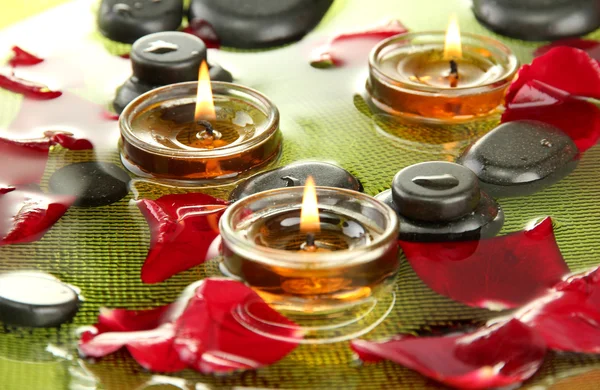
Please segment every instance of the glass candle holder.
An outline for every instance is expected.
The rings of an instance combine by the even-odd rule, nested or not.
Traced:
[[[390,308],[390,303],[382,304],[390,295],[399,266],[397,239],[399,220],[391,208],[372,197],[353,191],[327,187],[316,187],[321,231],[314,233],[314,247],[307,251],[307,234],[300,231],[300,214],[304,187],[291,187],[271,190],[251,195],[236,202],[227,209],[220,221],[223,257],[221,267],[225,274],[242,280],[254,289],[267,303],[290,316],[302,326],[306,326],[306,315],[310,316],[310,336],[307,340],[331,340],[331,332],[352,337],[381,320]],[[258,332],[263,324],[267,329],[274,324],[266,324],[244,310],[238,314],[239,320]]]
[[[401,34],[382,41],[371,51],[369,59],[369,76],[366,86],[370,103],[378,109],[390,114],[426,123],[459,123],[496,113],[503,102],[505,92],[519,67],[518,60],[508,47],[493,39],[473,34],[461,34],[462,56],[451,61],[444,57],[445,31]]]
[[[194,115],[198,82],[186,82],[158,88],[139,96],[126,107],[120,117],[121,140],[120,144],[121,158],[125,167],[139,176],[180,183],[221,182],[233,181],[268,164],[279,155],[282,138],[279,128],[279,113],[276,107],[263,95],[257,91],[240,85],[224,82],[212,82],[213,98],[217,120],[211,122],[215,136],[205,137],[207,129],[195,122]]]

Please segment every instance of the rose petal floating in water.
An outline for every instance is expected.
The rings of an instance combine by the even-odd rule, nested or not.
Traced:
[[[15,93],[21,94],[28,98],[39,100],[48,100],[57,98],[61,96],[63,92],[49,90],[46,86],[38,84],[22,79],[13,76],[9,76],[0,74],[0,87]]]
[[[534,59],[531,64],[523,65],[518,72],[518,77],[513,82],[507,91],[506,102],[509,103],[513,101],[516,93],[529,81],[536,80],[552,87],[566,92],[571,95],[586,97],[600,98],[600,65],[585,52],[576,48],[566,47],[556,47],[541,56]]]
[[[0,171],[0,188],[11,188],[14,186],[30,184],[39,184],[43,175],[46,166],[50,144],[47,140],[13,140],[0,138],[0,154],[4,163]]]
[[[392,36],[409,31],[397,20],[390,20],[365,29],[343,32],[333,37],[325,44],[315,49],[312,54],[310,63],[312,67],[321,68],[325,68],[343,65],[346,60],[348,55],[356,56],[360,55],[362,59],[366,58],[369,50],[379,41]],[[352,50],[343,53],[340,49],[341,44],[348,41],[353,41]],[[356,48],[356,42],[357,40],[368,41],[368,47],[361,47],[358,54]]]
[[[17,46],[13,46],[12,49],[13,53],[13,57],[8,61],[9,65],[13,67],[22,66],[29,66],[34,65],[40,63],[44,61],[44,59],[38,57],[24,50]]]
[[[376,361],[380,359],[387,359],[419,372],[423,375],[448,385],[459,388],[478,389],[501,387],[518,384],[530,378],[541,366],[546,350],[544,341],[540,335],[517,320],[512,320],[506,322],[498,323],[471,333],[438,337],[426,337],[398,336],[388,341],[378,342],[355,340],[351,342],[351,347],[364,361]]]
[[[38,190],[34,189],[22,189],[18,188],[0,195],[0,246],[9,244],[26,243],[35,241],[41,238],[46,232],[57,220],[61,218],[75,200],[72,196],[45,194]]]
[[[556,47],[566,46],[583,50],[587,52],[590,57],[600,61],[600,41],[584,39],[576,38],[568,39],[555,41],[547,45],[542,46],[535,50],[534,55],[537,57],[545,54],[552,49]]]
[[[252,369],[275,363],[287,355],[296,347],[297,343],[285,342],[262,336],[249,330],[236,321],[232,313],[236,309],[250,304],[260,306],[261,314],[278,322],[290,325],[290,330],[283,336],[296,338],[295,324],[273,310],[251,289],[240,282],[217,278],[210,278],[191,284],[174,304],[144,311],[102,310],[95,331],[83,332],[79,345],[80,350],[85,356],[102,357],[125,346],[137,362],[147,369],[166,372],[180,371],[188,366],[204,373],[227,372],[244,369]]]
[[[409,262],[419,277],[431,288],[438,293],[470,306],[480,307],[496,310],[517,307],[543,294],[569,272],[554,238],[552,223],[548,217],[532,229],[478,241],[430,243],[399,241]]]
[[[546,341],[548,347],[553,350],[600,354],[600,274],[599,267],[585,274],[573,276],[558,284],[547,295],[532,302],[520,310],[515,317],[536,330]]]
[[[585,151],[596,144],[600,138],[600,109],[593,104],[536,80],[527,82],[512,94],[512,100],[506,100],[506,109],[502,116],[502,123],[523,119],[538,120],[558,127],[571,137],[581,152]]]
[[[156,200],[150,200],[144,199],[138,202],[138,206],[144,215],[151,229],[151,240],[149,252],[141,271],[141,278],[144,283],[159,283],[178,273],[191,268],[204,262],[206,254],[211,243],[219,235],[218,223],[221,216],[227,206],[228,202],[200,193],[188,193],[163,196]]]

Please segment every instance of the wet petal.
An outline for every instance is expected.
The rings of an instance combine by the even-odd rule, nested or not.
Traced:
[[[224,279],[205,279],[196,292],[177,324],[178,333],[175,342],[175,347],[180,354],[180,358],[193,368],[203,373],[226,372],[243,369],[254,369],[277,362],[288,354],[296,347],[297,343],[282,341],[260,335],[248,329],[239,323],[231,313],[235,310],[250,310],[261,318],[280,324],[289,325],[289,329],[279,331],[278,335],[284,337],[302,337],[296,331],[293,323],[272,309],[251,289],[242,283]]]
[[[507,92],[506,101],[509,102],[513,101],[514,95],[528,82],[534,80],[547,84],[555,88],[576,96],[600,98],[600,65],[585,52],[575,48],[561,46],[553,48],[543,55],[534,59],[530,65],[523,65],[519,71],[517,79],[513,81]]]
[[[167,195],[155,200],[142,200],[137,204],[150,226],[151,232],[150,250],[141,271],[141,278],[144,283],[157,283],[165,280],[172,276],[202,263],[206,260],[206,254],[210,245],[218,235],[218,221],[227,206],[227,202],[201,193],[188,193],[184,194]]]
[[[72,196],[45,194],[38,190],[18,189],[0,195],[0,246],[11,244],[32,242],[41,238],[52,226],[57,220],[61,218],[75,200]]]
[[[565,46],[580,49],[585,51],[590,57],[600,61],[600,41],[584,39],[576,38],[566,39],[553,42],[547,45],[542,46],[535,50],[534,54],[536,57],[543,55],[552,49],[556,47]]]
[[[24,50],[17,46],[13,46],[12,49],[13,53],[13,57],[9,61],[9,65],[13,67],[22,66],[29,66],[34,65],[40,63],[44,61],[44,59],[38,57]]]
[[[39,184],[47,163],[50,144],[47,140],[24,140],[22,141],[0,138],[0,155],[5,163],[0,171],[0,188],[9,188],[12,186],[32,184]]]
[[[550,218],[546,218],[532,229],[478,241],[430,243],[410,242],[401,241],[400,244],[409,262],[419,277],[431,288],[438,293],[468,305],[496,310],[516,307],[542,295],[569,272],[568,268],[556,243]]]
[[[515,316],[534,329],[546,340],[548,347],[555,350],[588,353],[600,353],[600,273],[597,268],[586,274],[573,276],[560,283],[547,295],[532,302],[519,311]]]
[[[15,93],[21,94],[28,98],[40,100],[46,100],[58,98],[62,95],[62,92],[49,90],[46,86],[30,82],[26,80],[11,76],[0,74],[0,87]]]
[[[541,366],[546,350],[543,339],[534,331],[515,319],[480,329],[472,333],[439,337],[398,337],[389,341],[377,342],[362,340],[351,341],[351,348],[362,358],[372,361],[378,357],[389,360],[417,371],[421,374],[448,385],[460,388],[477,389],[500,387],[518,384],[531,377]]]
[[[506,102],[506,109],[502,116],[502,123],[507,122],[526,119],[531,120],[537,120],[554,125],[562,130],[571,137],[581,152],[585,151],[596,144],[600,138],[600,109],[593,104],[579,98],[574,97],[563,91],[554,88],[546,84],[533,80],[522,85],[520,89],[514,93],[512,100]]]
[[[315,49],[311,56],[311,66],[318,68],[325,68],[343,65],[350,57],[354,58],[359,57],[364,61],[370,49],[379,41],[392,36],[409,31],[397,20],[390,20],[365,29],[354,30],[340,33],[334,36],[325,44]],[[346,47],[345,43],[348,43],[346,51],[342,46]]]

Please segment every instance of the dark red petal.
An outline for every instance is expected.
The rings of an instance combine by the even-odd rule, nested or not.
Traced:
[[[41,238],[45,233],[66,212],[76,198],[69,196],[44,194],[37,190],[16,189],[16,190],[0,195],[0,246],[11,244],[32,242]]]
[[[593,104],[581,99],[572,96],[562,91],[535,80],[523,84],[521,88],[513,94],[512,100],[506,102],[506,109],[502,116],[502,123],[517,120],[537,120],[551,124],[561,129],[572,138],[579,150],[583,152],[596,144],[600,138],[600,109]]]
[[[220,46],[220,40],[217,34],[212,25],[208,22],[204,20],[200,19],[192,19],[189,24],[183,31],[189,33],[198,37],[205,43],[207,48],[213,48],[218,49]]]
[[[542,46],[535,50],[534,54],[536,57],[542,55],[546,53],[550,50],[556,47],[565,46],[580,49],[586,51],[590,57],[600,61],[600,41],[576,38],[566,39],[553,42],[547,45]]]
[[[0,74],[0,87],[9,91],[24,95],[26,97],[39,100],[47,100],[57,98],[61,96],[63,92],[57,91],[51,91],[45,86],[37,84],[12,76],[8,76]]]
[[[147,330],[156,328],[165,322],[163,317],[170,307],[169,305],[165,305],[153,309],[145,310],[108,309],[104,308],[100,309],[100,313],[97,326],[108,331],[117,331],[121,332]]]
[[[516,317],[539,333],[546,341],[548,347],[555,350],[586,353],[600,353],[600,273],[597,268],[586,274],[574,276],[559,284],[547,295],[532,302],[518,312]]]
[[[3,163],[0,169],[0,188],[9,188],[16,185],[33,184],[39,184],[44,172],[47,161],[50,144],[47,140],[29,140],[19,141],[0,138],[0,153]]]
[[[218,235],[218,221],[227,206],[227,202],[201,193],[188,193],[184,194],[167,195],[155,200],[142,200],[137,204],[150,226],[151,232],[150,250],[141,271],[141,278],[144,283],[155,283],[163,281],[176,274],[200,264],[206,260],[206,254],[210,245]]]
[[[22,66],[28,66],[37,64],[43,62],[44,60],[24,50],[17,46],[13,46],[12,49],[13,53],[13,57],[9,61],[9,65],[13,67]]]
[[[600,98],[600,66],[598,62],[590,57],[586,52],[575,48],[561,46],[553,48],[543,55],[534,59],[531,64],[522,66],[518,73],[517,79],[513,81],[507,92],[506,101],[509,102],[513,101],[515,94],[529,81],[536,80],[576,96]]]
[[[209,279],[202,281],[190,303],[176,324],[178,330],[174,345],[181,359],[191,367],[203,373],[226,372],[245,369],[254,369],[277,362],[288,354],[296,347],[297,343],[277,340],[257,334],[240,324],[231,313],[236,309],[250,310],[261,318],[289,326],[291,328],[278,332],[279,336],[292,338],[301,336],[295,329],[295,324],[272,309],[251,289],[241,282],[224,279]]]
[[[531,377],[541,366],[546,350],[543,339],[534,331],[516,320],[511,320],[466,334],[440,337],[404,337],[383,342],[373,342],[362,340],[351,341],[351,347],[359,356],[372,360],[376,356],[390,360],[417,371],[426,376],[450,386],[468,389],[481,389],[508,386],[518,384]]]
[[[390,20],[365,29],[349,31],[341,33],[333,37],[325,44],[315,49],[311,56],[311,66],[319,68],[323,68],[333,66],[340,66],[348,60],[352,58],[360,57],[363,61],[371,48],[379,41],[392,36],[409,31],[397,20]]]
[[[65,148],[72,150],[86,150],[93,149],[93,145],[89,140],[85,139],[76,138],[72,135],[63,133],[55,133],[50,138],[51,142],[58,144]]]
[[[532,229],[479,241],[431,243],[409,242],[400,241],[400,244],[409,262],[419,277],[432,289],[442,295],[471,306],[493,309],[505,309],[519,306],[543,294],[569,272],[556,243],[550,218],[546,218]]]

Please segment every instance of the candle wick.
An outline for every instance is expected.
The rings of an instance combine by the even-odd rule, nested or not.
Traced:
[[[204,127],[207,134],[212,137],[214,134],[214,130],[210,122],[205,120],[200,120],[196,122],[197,124],[202,126]]]
[[[451,87],[453,88],[457,86],[459,77],[458,70],[458,65],[454,59],[453,59],[449,61],[450,67],[450,71],[449,78]]]
[[[306,246],[309,247],[315,247],[315,234],[313,233],[307,233],[306,238]]]

